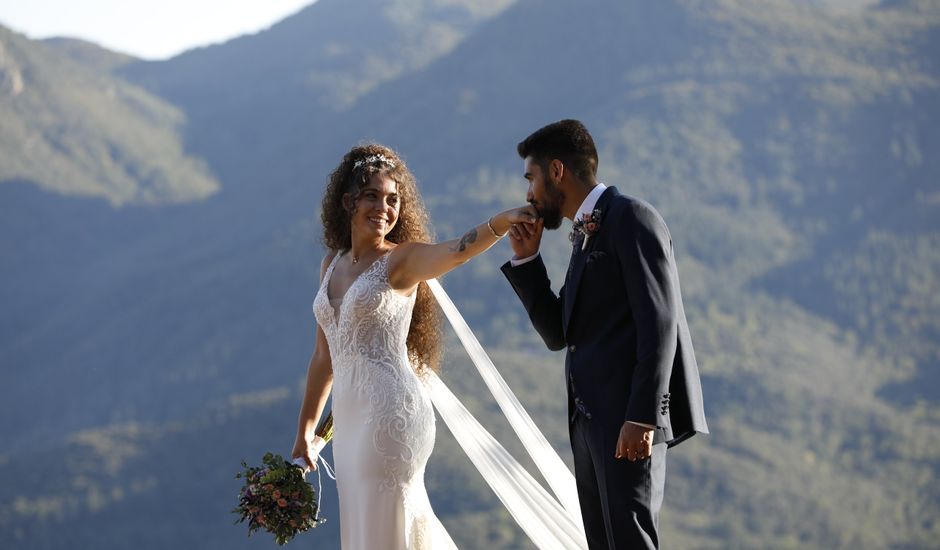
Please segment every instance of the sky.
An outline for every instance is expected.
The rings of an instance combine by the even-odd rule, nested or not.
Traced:
[[[207,45],[264,29],[298,11],[316,0],[40,0],[0,0],[0,23],[34,39],[61,36],[80,38],[96,43],[109,49],[151,60],[164,59],[195,47]]]

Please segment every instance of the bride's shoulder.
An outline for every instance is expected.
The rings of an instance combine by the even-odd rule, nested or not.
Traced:
[[[387,243],[388,247],[384,254],[390,265],[393,264],[398,263],[402,257],[407,256],[412,247],[413,243],[409,242],[397,243],[391,243]]]
[[[390,243],[385,255],[390,274],[400,274],[401,271],[407,271],[414,260],[415,252],[428,245],[426,243],[411,241],[399,243]]]
[[[408,271],[409,256],[414,249],[422,244],[410,241],[393,245],[386,253],[387,262],[386,269],[386,275],[390,287],[397,292],[405,296],[410,296],[416,288],[416,284],[412,285],[403,282],[403,274]]]

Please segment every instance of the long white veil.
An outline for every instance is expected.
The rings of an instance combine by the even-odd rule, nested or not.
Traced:
[[[428,280],[428,285],[483,379],[544,478],[548,481],[554,496],[544,489],[470,413],[437,376],[431,376],[429,383],[433,403],[457,441],[512,516],[539,549],[588,549],[580,514],[574,477],[537,427],[497,370],[451,300],[437,280]]]

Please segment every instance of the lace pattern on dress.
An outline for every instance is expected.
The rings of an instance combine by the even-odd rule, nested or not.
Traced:
[[[357,398],[367,403],[366,422],[373,426],[373,443],[376,453],[384,460],[385,473],[380,482],[380,491],[405,489],[417,475],[423,480],[423,468],[433,447],[435,432],[433,409],[425,387],[416,375],[407,355],[407,336],[416,295],[404,296],[392,289],[388,282],[388,252],[373,262],[351,285],[342,300],[337,313],[329,303],[326,289],[339,255],[330,264],[313,305],[314,312],[328,339],[333,367],[334,380],[333,391],[335,400],[345,395],[358,394]]]

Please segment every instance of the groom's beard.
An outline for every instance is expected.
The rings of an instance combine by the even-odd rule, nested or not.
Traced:
[[[560,227],[562,220],[561,206],[565,198],[564,192],[555,185],[546,181],[545,189],[546,193],[545,200],[538,204],[533,204],[544,222],[544,227],[550,230],[554,230]]]

